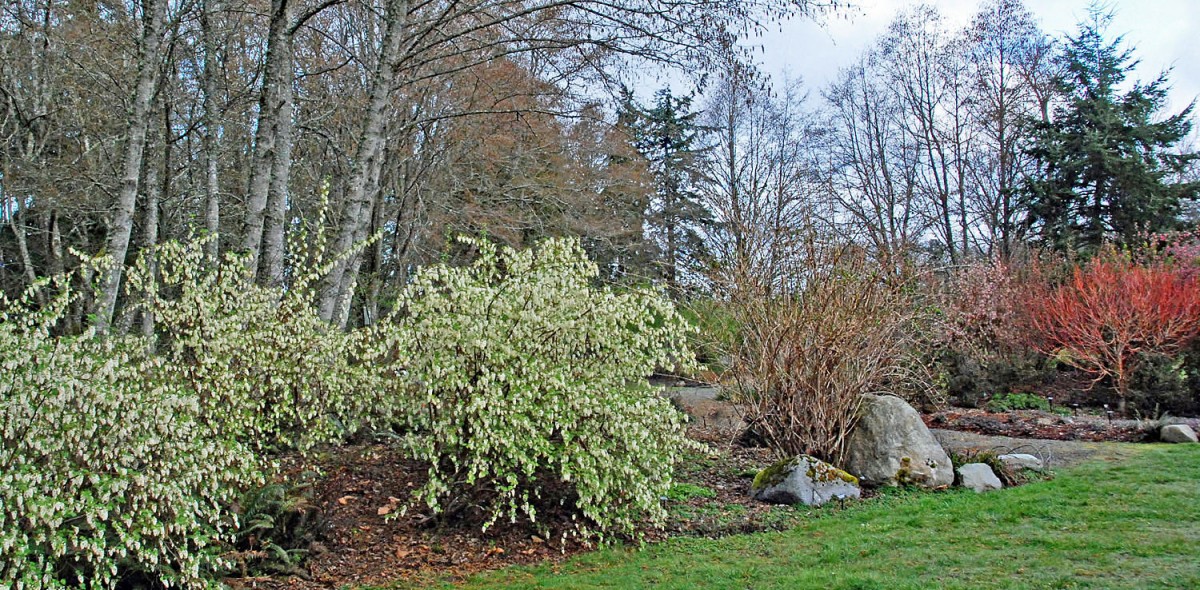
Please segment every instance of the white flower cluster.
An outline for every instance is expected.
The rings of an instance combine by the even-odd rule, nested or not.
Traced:
[[[577,533],[631,531],[640,518],[662,516],[659,498],[669,487],[673,463],[687,443],[679,414],[645,380],[657,368],[693,362],[685,343],[689,326],[664,296],[645,290],[616,290],[595,285],[597,270],[575,240],[551,239],[532,250],[496,249],[484,241],[470,241],[482,253],[470,267],[433,266],[422,270],[401,295],[398,313],[387,333],[393,350],[400,351],[394,364],[412,386],[408,394],[412,409],[408,446],[415,456],[430,463],[429,481],[417,497],[437,513],[482,503],[489,516],[485,528],[500,519],[536,518],[537,499],[554,500],[553,490],[566,486],[580,515]]]
[[[317,444],[336,441],[359,430],[368,417],[387,418],[391,397],[378,395],[380,371],[363,347],[370,345],[368,331],[340,332],[322,321],[315,310],[315,285],[323,268],[301,265],[288,289],[262,287],[252,283],[242,257],[228,255],[215,266],[205,258],[203,243],[167,243],[156,249],[158,272],[154,277],[142,263],[130,271],[130,292],[144,295],[144,306],[156,316],[166,379],[188,389],[202,407],[202,419],[223,438],[244,441],[260,451],[306,450]]]
[[[211,264],[199,243],[162,245],[154,251],[157,269],[143,260],[129,272],[128,299],[158,322],[155,339],[96,335],[58,336],[53,333],[73,297],[63,281],[48,306],[34,306],[38,285],[19,301],[0,301],[0,588],[112,588],[122,575],[139,571],[172,587],[209,587],[238,521],[232,507],[241,491],[266,482],[276,450],[312,448],[366,428],[402,426],[413,457],[430,462],[430,481],[416,496],[438,512],[463,501],[486,503],[491,518],[536,517],[535,502],[567,487],[581,516],[577,533],[630,531],[643,516],[662,517],[659,499],[669,486],[673,461],[686,442],[678,413],[644,381],[658,367],[691,362],[685,343],[687,324],[666,299],[648,291],[617,291],[592,285],[597,272],[575,241],[549,240],[535,251],[498,250],[477,241],[482,256],[468,268],[437,266],[423,270],[403,292],[391,322],[346,333],[331,329],[315,314],[314,285],[328,265],[300,267],[286,290],[254,286],[238,256]]]
[[[371,419],[387,420],[394,395],[380,395],[389,387],[375,363],[366,361],[367,331],[348,334],[329,329],[316,315],[312,285],[322,269],[304,267],[288,290],[257,287],[248,277],[243,259],[231,256],[213,266],[203,255],[203,243],[165,244],[155,250],[158,272],[145,259],[129,271],[128,298],[157,319],[156,341],[132,337],[98,336],[56,337],[51,333],[71,301],[64,281],[53,304],[36,310],[33,291],[21,302],[0,301],[0,394],[0,587],[53,588],[78,584],[110,589],[122,574],[139,571],[170,585],[204,588],[223,565],[218,555],[238,524],[231,506],[244,489],[264,483],[275,450],[310,448],[354,432]]]
[[[143,571],[169,584],[190,587],[208,587],[207,574],[220,564],[216,542],[230,537],[235,523],[225,509],[243,486],[262,481],[258,458],[242,443],[212,436],[201,419],[201,408],[192,394],[161,380],[161,362],[144,354],[144,342],[94,336],[56,337],[50,333],[70,302],[66,290],[43,309],[31,310],[32,293],[22,301],[0,301],[0,588],[112,588],[121,573]]]

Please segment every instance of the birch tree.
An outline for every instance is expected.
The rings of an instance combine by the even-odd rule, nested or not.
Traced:
[[[387,30],[398,35],[395,55],[378,60],[392,67],[377,69],[373,76],[371,106],[365,119],[353,173],[341,214],[335,253],[347,253],[349,245],[362,238],[371,217],[372,188],[368,184],[376,164],[372,159],[382,142],[375,138],[375,129],[382,131],[383,110],[374,124],[376,99],[383,108],[389,89],[406,89],[417,83],[477,67],[503,56],[522,56],[565,79],[618,59],[638,59],[669,64],[704,64],[733,47],[738,36],[759,29],[762,19],[815,10],[823,5],[805,1],[736,2],[692,1],[651,2],[640,0],[597,1],[585,0],[478,0],[471,2],[415,4],[389,2],[387,16]],[[320,305],[322,318],[336,319],[352,298],[356,277],[346,269],[355,267],[356,255],[349,255],[339,262],[324,284]]]
[[[120,184],[115,213],[109,231],[107,254],[113,259],[113,266],[105,273],[96,312],[95,326],[100,331],[107,331],[112,320],[120,288],[123,267],[133,230],[133,220],[142,168],[154,90],[161,64],[160,48],[163,44],[168,0],[144,0],[141,4],[142,28],[137,56],[137,74],[135,86],[131,97]]]

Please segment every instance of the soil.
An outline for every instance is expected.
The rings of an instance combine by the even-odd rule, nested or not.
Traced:
[[[992,451],[997,454],[1018,453],[1030,454],[1040,458],[1047,469],[1053,470],[1072,466],[1091,461],[1114,461],[1126,458],[1134,454],[1136,447],[1128,443],[1116,442],[1089,442],[1074,440],[1033,439],[979,434],[974,432],[937,429],[930,430],[945,450],[961,453],[972,450]]]
[[[234,588],[263,588],[320,589],[367,585],[387,585],[443,573],[459,575],[516,564],[558,560],[587,549],[586,545],[560,538],[570,517],[565,511],[541,506],[542,522],[550,528],[551,535],[528,524],[498,523],[483,534],[481,521],[468,515],[451,520],[435,520],[418,510],[402,510],[412,491],[425,483],[424,466],[401,456],[396,450],[382,443],[339,447],[308,462],[293,461],[286,470],[293,477],[306,470],[322,473],[311,493],[311,509],[317,512],[316,540],[301,548],[308,559],[292,575],[235,577],[226,581]]]
[[[1084,414],[1073,416],[1035,410],[1024,410],[999,413],[976,409],[951,408],[946,410],[923,415],[925,422],[930,428],[963,431],[994,436],[1065,441],[1116,442],[1150,442],[1157,437],[1156,422],[1115,419]]]
[[[399,582],[443,578],[456,579],[480,571],[518,564],[561,560],[594,547],[585,540],[563,539],[562,533],[570,529],[569,512],[555,504],[539,507],[539,525],[551,527],[549,533],[529,522],[501,522],[483,533],[481,518],[467,513],[452,519],[435,520],[418,510],[402,511],[406,500],[425,480],[422,465],[406,459],[386,444],[343,446],[313,460],[291,462],[286,470],[294,478],[305,472],[322,472],[312,488],[309,509],[317,512],[316,540],[302,547],[307,558],[302,566],[288,573],[227,579],[233,588],[294,589],[327,589],[368,585],[389,586]],[[651,542],[674,536],[717,536],[789,528],[808,516],[806,511],[754,502],[747,493],[754,474],[773,461],[768,449],[739,447],[734,441],[737,430],[703,426],[694,422],[689,428],[689,437],[704,444],[687,452],[674,473],[679,484],[663,502],[669,513],[663,529],[645,528],[643,540]]]

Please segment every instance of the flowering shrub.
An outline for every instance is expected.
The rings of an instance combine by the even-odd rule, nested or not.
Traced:
[[[1077,269],[1069,280],[1060,286],[1031,284],[1025,300],[1035,337],[1031,344],[1043,352],[1093,375],[1096,380],[1111,378],[1123,412],[1129,392],[1130,378],[1141,359],[1148,355],[1173,355],[1179,353],[1200,334],[1200,279],[1176,266],[1162,262],[1133,263],[1126,255],[1108,251]]]
[[[429,481],[416,497],[436,513],[458,512],[470,505],[482,506],[486,516],[485,529],[500,519],[537,518],[536,503],[546,500],[571,501],[583,518],[575,532],[630,531],[641,517],[662,518],[660,498],[669,489],[673,462],[687,442],[679,414],[644,379],[658,367],[685,362],[692,356],[684,344],[687,325],[666,298],[643,290],[618,291],[593,286],[597,271],[575,240],[549,239],[532,251],[498,250],[484,241],[468,241],[481,252],[470,267],[431,266],[420,271],[401,295],[399,313],[386,333],[412,388],[407,399],[414,408],[406,444],[415,457],[429,462]]]
[[[491,518],[535,517],[534,502],[564,487],[584,518],[577,530],[630,530],[642,515],[662,516],[658,498],[669,488],[672,462],[685,441],[679,416],[643,379],[657,366],[688,362],[684,322],[667,301],[644,291],[615,292],[590,286],[597,272],[574,242],[550,241],[534,252],[497,251],[481,243],[482,258],[469,268],[434,267],[421,272],[404,294],[396,323],[346,334],[326,328],[314,312],[312,287],[322,268],[297,273],[287,290],[253,286],[237,256],[210,265],[201,244],[166,244],[156,249],[157,274],[143,261],[129,271],[129,298],[157,320],[156,338],[53,335],[73,296],[66,287],[44,307],[35,306],[35,291],[16,303],[0,297],[0,512],[0,586],[20,588],[109,588],[135,574],[168,586],[207,587],[224,563],[238,524],[233,506],[246,488],[265,484],[272,449],[307,449],[371,425],[407,424],[409,449],[431,463],[429,483],[417,496],[436,510],[452,510],[466,499],[487,501]]]
[[[4,422],[0,450],[0,585],[34,588],[69,586],[109,588],[121,577],[135,572],[169,585],[206,586],[206,576],[227,565],[218,556],[234,538],[237,520],[232,507],[247,486],[264,484],[271,450],[301,449],[336,440],[371,423],[391,420],[394,383],[373,362],[381,352],[365,330],[350,334],[328,329],[314,311],[312,286],[322,268],[303,268],[287,290],[258,287],[250,281],[241,257],[229,256],[214,266],[203,255],[203,241],[189,244],[168,243],[156,248],[157,274],[144,259],[129,271],[128,297],[157,319],[156,339],[109,336],[54,337],[51,331],[71,302],[67,288],[49,306],[35,311],[33,292],[20,302],[0,301],[0,418]]]
[[[958,404],[977,405],[988,392],[1013,390],[1036,384],[1046,372],[1044,357],[1030,348],[1029,343],[1033,337],[1029,332],[1025,302],[1027,284],[1031,279],[1023,266],[1001,261],[981,261],[955,270],[936,286],[937,319],[927,331],[927,349],[935,355],[942,369],[946,391]]]
[[[1025,348],[1026,336],[1023,331],[1023,282],[1011,265],[1001,261],[974,263],[956,271],[949,282],[940,306],[944,314],[942,344],[968,351],[974,356],[989,360]]]
[[[1200,276],[1200,228],[1183,231],[1152,233],[1146,236],[1144,247],[1139,249],[1135,252],[1138,262],[1155,263],[1170,263],[1174,265],[1183,273],[1189,276]]]
[[[243,257],[228,255],[215,266],[205,258],[202,241],[188,244],[168,243],[156,248],[158,275],[151,274],[148,264],[139,264],[129,273],[130,294],[143,294],[145,308],[156,316],[165,379],[188,389],[201,408],[201,419],[222,437],[242,441],[258,450],[307,449],[316,444],[336,441],[376,418],[384,422],[390,414],[389,396],[381,396],[378,370],[366,356],[365,330],[350,335],[329,327],[316,313],[314,286],[322,268],[301,268],[287,289],[256,286],[248,275]]]
[[[91,334],[58,338],[50,334],[71,300],[65,288],[46,308],[30,311],[31,295],[22,301],[0,300],[0,480],[0,586],[16,588],[111,588],[122,576],[137,572],[170,585],[205,587],[204,573],[219,565],[218,541],[231,539],[233,520],[223,508],[235,499],[237,488],[262,481],[258,459],[240,442],[213,436],[200,418],[201,410],[196,398],[158,377],[162,362],[144,355],[145,342],[136,339],[98,338]]]

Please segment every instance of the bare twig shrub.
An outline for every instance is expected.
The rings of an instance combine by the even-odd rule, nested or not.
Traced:
[[[929,275],[926,288],[928,305],[932,308],[931,320],[923,325],[923,347],[927,359],[938,366],[936,379],[940,390],[957,405],[982,406],[989,395],[1021,390],[1044,380],[1054,370],[1046,366],[1045,357],[1029,346],[1030,336],[1025,297],[1032,284],[1031,269],[1042,265],[1037,261],[1047,255],[1031,252],[1013,260],[977,261]],[[1056,260],[1047,257],[1048,264],[1057,264]]]
[[[920,379],[919,373],[910,370],[911,331],[915,314],[906,288],[886,279],[875,263],[854,247],[823,245],[811,238],[793,248],[780,274],[733,272],[737,280],[729,284],[731,306],[742,328],[732,370],[737,385],[734,396],[751,428],[781,457],[806,453],[838,464],[842,460],[847,437],[854,425],[863,394],[891,392],[897,384]],[[769,281],[754,278],[770,276],[781,277]]]

